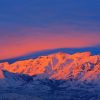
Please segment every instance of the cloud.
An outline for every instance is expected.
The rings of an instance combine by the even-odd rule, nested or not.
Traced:
[[[63,47],[72,48],[78,48],[92,46],[99,44],[100,44],[99,39],[100,35],[90,34],[80,34],[76,33],[75,35],[75,33],[73,34],[69,33],[69,35],[63,34],[64,35],[60,34],[55,34],[51,33],[53,34],[42,33],[40,36],[40,33],[36,35],[32,35],[32,32],[30,36],[30,34],[25,36],[26,35],[21,36],[9,37],[2,37],[2,40],[0,40],[0,59],[9,58],[20,56],[34,51],[49,49],[60,48],[65,48]]]
[[[73,48],[81,47],[85,47],[100,44],[99,38],[100,36],[100,8],[99,3],[100,5],[100,0],[72,0],[29,0],[0,0],[0,50],[1,56],[0,54],[0,59],[18,56],[34,51],[38,50],[55,48],[68,47],[75,47]]]

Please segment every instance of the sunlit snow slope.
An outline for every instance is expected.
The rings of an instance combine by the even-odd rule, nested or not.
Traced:
[[[69,54],[60,52],[59,53],[51,54],[47,56],[41,56],[35,59],[24,60],[22,61],[17,61],[11,64],[7,63],[9,62],[0,63],[0,78],[4,78],[3,72],[1,71],[5,70],[12,73],[26,74],[27,75],[32,76],[36,75],[38,79],[39,78],[43,78],[56,79],[67,79],[71,78],[81,80],[100,80],[100,55],[96,55],[92,56],[90,52],[84,52],[72,54],[73,55]]]

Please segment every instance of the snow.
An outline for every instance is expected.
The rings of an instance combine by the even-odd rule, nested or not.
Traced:
[[[17,100],[23,99],[26,100],[73,100],[100,100],[100,55],[91,56],[89,52],[88,52],[72,54],[72,55],[60,52],[60,53],[53,54],[46,56],[39,57],[35,59],[24,60],[22,61],[17,61],[14,63],[10,64],[6,62],[0,64],[0,100],[6,99],[5,96],[10,100],[16,99]],[[10,96],[14,95],[13,96],[13,97]],[[20,99],[17,98],[19,97]]]

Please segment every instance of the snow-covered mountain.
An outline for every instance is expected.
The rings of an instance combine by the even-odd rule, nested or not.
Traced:
[[[0,77],[3,78],[4,78],[4,76],[2,70],[5,70],[12,73],[25,74],[30,76],[34,76],[34,75],[38,76],[35,78],[41,78],[58,79],[62,79],[66,80],[70,78],[74,79],[83,80],[100,80],[100,55],[96,55],[92,56],[90,52],[81,52],[70,55],[72,54],[70,54],[59,52],[60,53],[51,54],[47,56],[41,56],[35,59],[30,59],[21,61],[17,61],[11,64],[7,63],[9,62],[0,63]]]
[[[0,100],[5,100],[3,99],[11,100],[15,100],[13,99],[20,100],[67,100],[100,100],[100,55],[91,55],[91,53],[89,52],[79,52],[74,54],[70,54],[59,52],[60,53],[51,54],[47,56],[41,56],[35,59],[31,59],[19,61],[13,62],[15,63],[10,64],[7,62],[0,63]]]

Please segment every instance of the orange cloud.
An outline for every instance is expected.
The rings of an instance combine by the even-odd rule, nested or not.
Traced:
[[[99,37],[98,35],[90,34],[79,34],[75,35],[75,34],[70,36],[66,35],[62,34],[64,35],[59,34],[55,35],[46,34],[44,35],[40,34],[42,35],[37,36],[39,35],[34,36],[32,35],[25,36],[11,37],[1,37],[4,39],[0,40],[0,59],[4,59],[9,58],[20,56],[34,51],[47,49],[60,48],[66,47],[69,48],[76,48],[85,47],[92,46],[98,44],[99,44]]]

